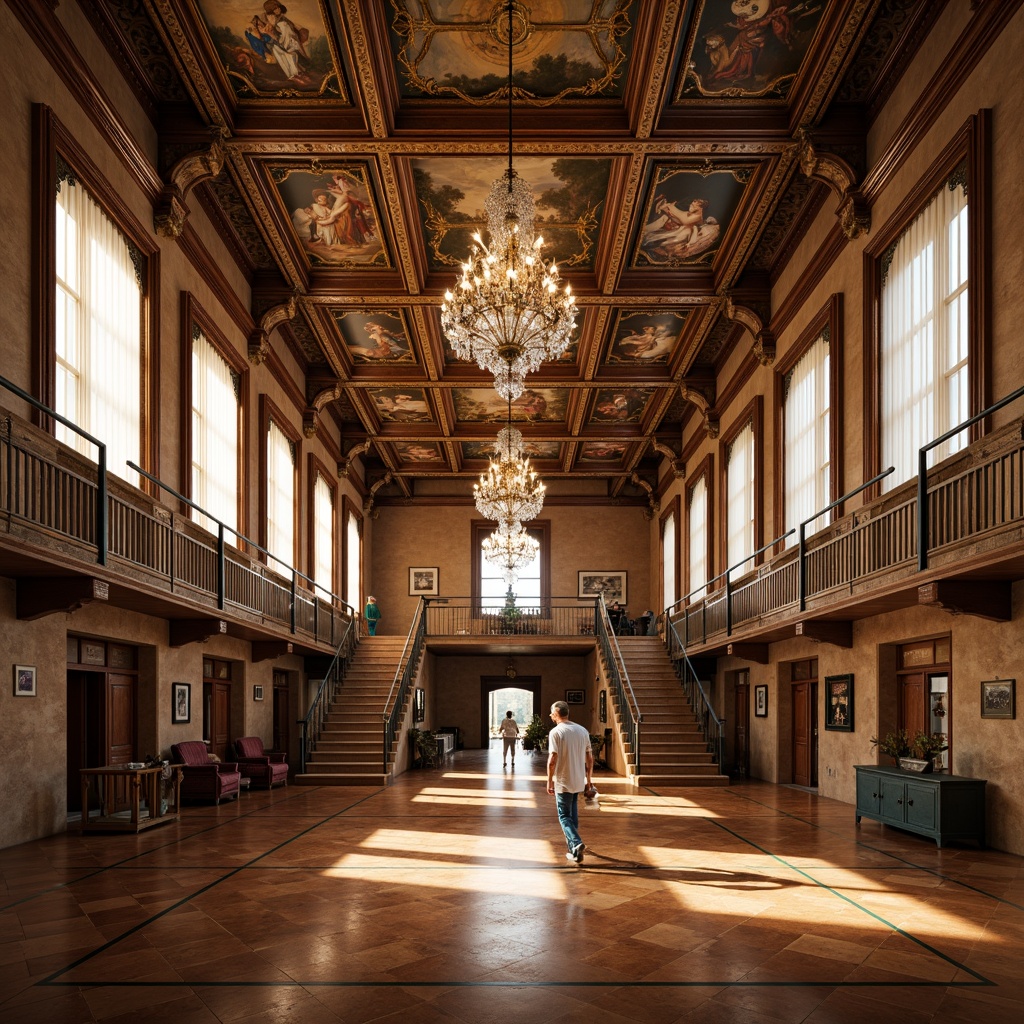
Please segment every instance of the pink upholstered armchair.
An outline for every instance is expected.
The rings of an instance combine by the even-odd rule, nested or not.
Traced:
[[[223,799],[239,796],[241,775],[235,762],[211,762],[205,743],[201,739],[173,744],[171,750],[175,762],[182,764],[181,799],[212,800],[217,804]]]
[[[265,750],[261,737],[243,737],[235,740],[235,748],[240,772],[251,780],[250,786],[270,789],[278,783],[287,785],[288,775],[288,767],[285,753]]]

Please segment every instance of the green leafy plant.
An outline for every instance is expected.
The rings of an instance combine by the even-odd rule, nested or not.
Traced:
[[[909,735],[905,728],[887,733],[882,739],[871,737],[871,747],[877,747],[882,754],[891,758],[895,762],[901,757],[911,756],[911,743]]]
[[[414,765],[424,768],[432,768],[438,766],[438,758],[437,741],[432,732],[413,727],[408,730],[410,746],[413,755]]]
[[[945,738],[942,734],[930,734],[920,730],[910,742],[912,756],[922,760],[931,760],[938,754],[946,749],[948,745]]]
[[[530,722],[523,731],[523,750],[545,749],[549,728],[545,724],[539,714],[534,714]]]

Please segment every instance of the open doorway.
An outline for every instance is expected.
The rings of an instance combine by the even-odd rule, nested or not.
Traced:
[[[486,748],[497,734],[497,726],[508,710],[512,710],[522,734],[535,713],[540,713],[541,676],[518,676],[512,680],[505,676],[481,676],[481,697],[480,701],[481,717],[481,747]]]

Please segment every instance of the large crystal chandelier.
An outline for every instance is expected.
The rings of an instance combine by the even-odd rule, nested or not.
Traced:
[[[495,459],[491,460],[488,470],[473,487],[476,507],[483,517],[497,520],[500,526],[517,526],[536,517],[543,507],[545,487],[530,466],[529,459],[524,457],[522,433],[509,424],[498,433]]]
[[[482,542],[483,556],[488,562],[501,570],[503,581],[511,588],[517,582],[520,571],[533,563],[539,550],[539,542],[528,535],[525,529],[518,523],[502,523],[493,533]]]
[[[494,375],[496,391],[504,398],[515,399],[523,392],[525,375],[538,369],[542,361],[556,359],[566,351],[576,322],[575,299],[568,284],[561,290],[556,262],[545,263],[541,255],[543,237],[534,235],[534,200],[529,184],[513,170],[512,153],[513,80],[512,76],[513,2],[508,3],[508,169],[493,183],[485,205],[488,220],[489,246],[477,232],[456,291],[447,291],[440,310],[443,329],[458,357],[477,364]]]

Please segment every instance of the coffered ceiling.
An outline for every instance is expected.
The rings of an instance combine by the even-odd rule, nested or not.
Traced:
[[[579,298],[578,326],[569,352],[531,377],[512,414],[545,481],[615,500],[646,502],[657,488],[659,459],[666,456],[682,472],[682,425],[693,416],[713,435],[720,413],[716,371],[732,353],[767,364],[774,358],[769,287],[823,203],[851,238],[870,223],[859,193],[867,128],[943,1],[891,0],[514,0],[514,166],[533,188],[546,247]],[[307,430],[331,418],[340,428],[344,455],[362,449],[377,500],[404,500],[438,487],[429,478],[478,476],[506,411],[483,370],[456,360],[441,331],[439,303],[483,218],[483,198],[507,161],[507,4],[497,0],[82,0],[159,128],[165,201],[156,223],[173,237],[198,205],[212,218],[253,287],[251,359],[260,361],[281,336],[304,369]]]

